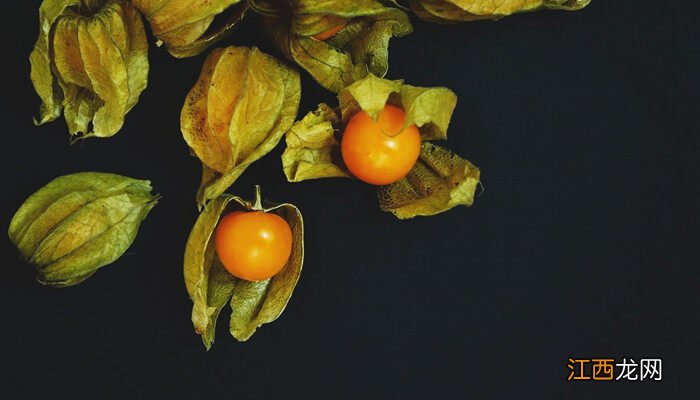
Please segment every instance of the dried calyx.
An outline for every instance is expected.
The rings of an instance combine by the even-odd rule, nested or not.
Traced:
[[[255,200],[251,202],[240,197],[224,194],[209,202],[201,213],[190,234],[185,251],[184,270],[184,278],[189,295],[193,302],[192,320],[196,333],[202,336],[202,340],[207,350],[213,344],[217,319],[224,306],[229,303],[231,308],[230,333],[237,340],[246,341],[253,335],[257,328],[278,318],[284,310],[291,297],[302,270],[304,253],[304,229],[302,215],[298,208],[288,203],[280,204],[261,202],[258,190]],[[281,271],[271,278],[261,281],[248,281],[236,278],[225,269],[215,250],[214,233],[221,216],[233,211],[251,211],[253,210],[276,214],[284,219],[290,226],[292,233],[292,252],[286,264]]]
[[[473,202],[476,188],[480,180],[480,172],[478,168],[445,148],[430,143],[430,141],[447,139],[447,131],[457,98],[453,92],[446,88],[425,88],[406,85],[401,81],[386,80],[371,75],[342,90],[338,96],[339,104],[336,109],[322,103],[315,112],[310,113],[293,125],[286,137],[287,147],[282,155],[283,169],[287,178],[291,182],[330,177],[352,177],[339,154],[343,131],[348,121],[361,109],[376,120],[386,104],[400,108],[406,112],[404,126],[416,125],[424,142],[418,160],[406,177],[392,184],[378,187],[380,207],[402,219],[441,213],[459,205],[470,206]]]
[[[203,173],[197,200],[200,205],[218,197],[240,176],[249,165],[264,156],[275,147],[296,119],[301,93],[299,74],[273,57],[261,52],[257,48],[231,47],[214,49],[205,62],[199,79],[189,93],[181,113],[181,128],[183,136],[193,152],[202,162]]]
[[[369,73],[379,76],[386,74],[388,67],[388,48],[390,38],[404,36],[411,32],[412,28],[407,14],[399,8],[387,6],[376,0],[341,0],[320,2],[315,0],[257,0],[251,2],[251,8],[261,14],[265,31],[270,34],[279,49],[289,58],[305,70],[321,85],[329,90],[337,92],[351,83],[365,77]]]
[[[40,7],[40,35],[30,56],[32,82],[42,102],[37,125],[55,120],[63,113],[71,135],[83,135],[82,137],[110,137],[121,129],[127,112],[135,106],[141,93],[146,87],[149,67],[148,50],[144,27],[137,11],[127,2],[112,0],[45,0]]]
[[[447,24],[456,22],[489,19],[499,19],[517,13],[531,12],[544,9],[573,11],[581,9],[588,5],[591,0],[508,0],[496,2],[492,0],[410,0],[410,6],[419,17],[427,21]]]
[[[45,285],[59,287],[75,285],[88,278],[100,268],[113,262],[125,252],[134,240],[140,224],[156,203],[158,197],[152,194],[150,182],[108,173],[84,172],[64,176],[57,178],[30,196],[14,215],[8,231],[10,239],[19,250],[24,259],[36,267],[38,281]]]
[[[134,5],[138,8],[149,22],[154,35],[159,41],[159,45],[164,43],[171,55],[180,58],[195,56],[201,53],[211,46],[231,33],[244,18],[249,8],[248,2],[240,0],[133,0]],[[222,21],[216,18],[220,16]]]

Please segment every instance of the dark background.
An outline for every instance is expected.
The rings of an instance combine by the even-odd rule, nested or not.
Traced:
[[[197,215],[194,198],[201,170],[198,161],[190,156],[179,130],[179,110],[206,56],[177,61],[153,45],[149,86],[118,136],[105,140],[89,140],[71,147],[64,121],[33,127],[39,103],[29,80],[28,56],[38,32],[38,1],[3,3],[2,186],[0,226],[5,227],[23,199],[56,176],[89,169],[151,179],[164,198],[148,217],[128,254],[77,287],[57,290],[37,285],[32,267],[23,263],[7,238],[0,240],[2,263],[2,392],[13,398],[61,397],[88,398],[271,398],[275,397],[400,398],[686,398],[695,391],[698,330],[698,166],[700,64],[698,19],[690,10],[657,2],[594,0],[588,8],[577,13],[549,12],[514,16],[501,21],[442,26],[417,21],[413,35],[391,41],[389,78],[401,78],[414,85],[451,87],[460,98],[450,129],[449,147],[481,167],[484,189],[471,209],[459,208],[435,217],[401,221],[379,210],[373,188],[354,181],[329,180],[287,184],[281,170],[281,146],[251,167],[230,191],[249,197],[255,183],[261,184],[268,199],[296,203],[305,214],[307,252],[304,271],[289,306],[279,320],[260,329],[248,343],[238,343],[227,334],[228,315],[222,315],[214,348],[207,353],[190,325],[191,304],[182,281],[182,255],[187,235]],[[663,382],[566,382],[568,357],[663,358]],[[277,55],[250,19],[226,44],[255,45]],[[301,115],[333,98],[304,74]]]

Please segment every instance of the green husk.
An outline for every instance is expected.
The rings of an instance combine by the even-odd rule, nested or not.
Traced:
[[[429,88],[409,86],[398,80],[387,80],[371,75],[344,88],[338,95],[339,106],[335,109],[325,104],[319,105],[318,109],[294,124],[286,136],[286,148],[282,156],[283,170],[289,182],[297,182],[310,179],[339,177],[352,178],[340,155],[340,144],[345,125],[359,110],[368,113],[375,121],[387,103],[399,107],[406,112],[405,126],[416,124],[424,141],[445,140],[451,117],[457,101],[456,95],[446,87]],[[458,205],[471,206],[479,176],[479,170],[468,162],[440,147],[424,142],[419,160],[406,178],[386,187],[378,187],[382,210],[392,212],[401,219],[422,215],[431,215],[448,210]],[[453,167],[442,167],[448,164]]]
[[[140,225],[157,201],[157,197],[151,194],[150,182],[107,173],[86,172],[68,175],[57,178],[29,197],[16,212],[10,224],[8,232],[10,238],[25,260],[37,267],[37,281],[48,286],[61,287],[74,285],[81,282],[93,274],[98,269],[113,262],[125,252],[134,240]]]
[[[298,73],[284,65],[273,57],[261,52],[256,48],[228,47],[213,50],[205,62],[199,79],[188,95],[181,113],[181,127],[183,136],[193,152],[202,162],[203,169],[202,180],[196,199],[200,205],[220,196],[243,172],[249,165],[271,151],[294,122],[298,109],[301,88]]]
[[[112,0],[98,1],[76,0],[45,0],[40,7],[40,35],[30,56],[32,82],[42,102],[36,124],[41,124],[55,120],[63,113],[71,135],[86,137],[110,137],[121,129],[126,114],[137,102],[140,94],[146,87],[149,67],[145,31],[138,12],[127,2]]]
[[[502,0],[498,1],[490,0],[410,0],[410,6],[419,17],[427,21],[439,23],[452,23],[485,19],[499,19],[503,17],[518,13],[530,12],[545,9],[574,11],[581,9],[588,5],[591,0]]]
[[[408,35],[412,30],[409,18],[403,10],[397,8],[384,6],[380,1],[370,0],[335,0],[329,1],[303,0],[270,0],[252,2],[252,8],[264,15],[263,19],[265,31],[269,32],[280,50],[291,60],[295,62],[313,76],[320,85],[332,91],[337,92],[354,81],[364,78],[369,73],[379,76],[384,76],[388,68],[388,46],[391,38]],[[331,38],[320,40],[313,37],[343,23],[343,28]]]
[[[209,350],[214,341],[216,322],[221,311],[228,301],[231,306],[230,331],[233,337],[240,341],[247,341],[261,325],[271,322],[277,319],[285,309],[299,278],[303,266],[304,246],[304,231],[302,214],[293,204],[268,204],[262,211],[278,214],[288,222],[292,230],[293,238],[292,253],[288,262],[278,274],[267,280],[256,282],[245,281],[234,277],[226,271],[218,258],[214,247],[213,234],[221,216],[231,211],[256,209],[255,202],[249,202],[239,197],[225,194],[209,202],[204,208],[191,232],[185,251],[184,276],[188,293],[193,302],[192,320],[196,333],[200,335],[205,346]]]

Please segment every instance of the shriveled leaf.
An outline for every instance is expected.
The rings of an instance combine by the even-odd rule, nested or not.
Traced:
[[[480,180],[480,172],[478,168],[448,150],[425,141],[422,146],[420,157],[413,169],[405,178],[393,184],[379,187],[378,192],[379,199],[382,210],[391,212],[401,219],[433,215],[446,211],[458,205],[471,206],[473,202],[476,188]]]
[[[324,87],[335,92],[370,73],[384,77],[388,68],[388,46],[390,38],[404,36],[413,30],[406,13],[399,9],[385,6],[379,1],[371,0],[336,0],[332,1],[298,0],[286,1],[278,0],[266,2],[267,7],[274,11],[263,17],[265,28],[283,53],[307,71]],[[316,38],[335,27],[343,27],[329,39],[322,40]]]
[[[41,123],[59,116],[62,108],[71,135],[84,134],[84,137],[108,137],[113,135],[123,126],[125,114],[137,103],[140,94],[146,87],[149,67],[148,60],[148,48],[143,24],[137,11],[127,2],[112,0],[97,2],[80,0],[71,3],[46,23],[50,24],[48,30],[51,34],[44,48],[43,30],[37,45],[30,58],[32,62],[32,76],[37,92],[44,101],[41,113],[46,117],[44,110],[49,108],[48,103],[53,102],[58,113],[49,119],[42,118]],[[51,99],[46,98],[47,82],[51,83],[53,89]],[[41,4],[43,9],[60,2],[46,0]],[[39,57],[45,52],[47,58]],[[48,66],[43,68],[45,61]]]
[[[257,282],[252,282],[238,279],[231,300],[232,313],[230,323],[231,334],[239,341],[247,341],[261,325],[272,322],[278,318],[284,310],[292,294],[300,276],[303,264],[304,250],[303,238],[304,232],[302,215],[296,207],[290,204],[283,204],[266,210],[282,216],[289,224],[292,230],[293,238],[292,253],[285,267],[276,275],[268,280]]]
[[[230,325],[232,334],[237,340],[246,341],[259,325],[273,321],[281,314],[290,298],[298,280],[303,263],[303,219],[298,209],[290,204],[273,205],[261,211],[279,214],[290,224],[293,236],[293,250],[287,265],[273,278],[259,282],[250,282],[236,278],[228,273],[216,254],[213,237],[217,225],[221,216],[232,211],[248,211],[256,208],[256,202],[249,202],[235,196],[223,195],[208,203],[200,215],[190,235],[185,252],[184,275],[188,292],[193,302],[192,321],[196,332],[201,335],[205,347],[209,350],[214,340],[216,322],[221,310],[226,303],[230,302],[232,309]]]
[[[336,129],[333,127],[341,121],[337,112],[325,104],[321,104],[316,111],[308,114],[301,120],[295,123],[286,135],[286,148],[282,156],[283,170],[289,182],[297,182],[309,179],[332,177],[350,177],[349,173],[342,167],[339,143],[336,137]]]
[[[456,104],[457,96],[449,89],[442,87],[428,88],[406,85],[400,80],[393,81],[380,78],[370,74],[367,77],[350,85],[342,90],[338,96],[341,111],[343,118],[346,122],[360,110],[367,112],[375,121],[386,104],[391,104],[403,109],[406,113],[404,126],[415,124],[419,129],[423,140],[429,140],[446,139],[450,120]]]
[[[535,11],[545,9],[566,10],[571,11],[578,10],[588,5],[591,0],[465,0],[411,0],[411,6],[418,16],[427,21],[442,23],[451,23],[484,19],[498,19],[512,14]]]
[[[156,197],[151,194],[151,187],[149,182],[112,174],[89,172],[68,175],[57,178],[29,197],[14,215],[8,231],[11,241],[18,248],[24,259],[36,266],[38,281],[49,286],[71,286],[84,280],[101,267],[110,264],[121,256],[133,242],[141,222],[156,203]]]
[[[244,17],[248,9],[247,2],[240,0],[133,0],[134,5],[139,9],[148,20],[154,35],[165,44],[171,55],[179,58],[190,57],[199,54],[231,32]],[[230,13],[229,19],[214,31],[209,32],[210,27],[216,16],[225,12]]]
[[[183,136],[195,155],[203,162],[203,177],[197,197],[200,205],[221,195],[244,171],[249,165],[271,151],[294,122],[299,105],[301,88],[298,74],[274,58],[261,52],[255,48],[230,47],[214,50],[206,60],[200,78],[188,95],[182,110],[181,125]]]

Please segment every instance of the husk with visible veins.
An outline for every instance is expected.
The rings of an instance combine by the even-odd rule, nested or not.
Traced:
[[[340,155],[340,143],[345,125],[358,111],[365,111],[375,120],[387,103],[405,110],[406,115],[404,126],[416,125],[424,141],[447,139],[447,132],[457,98],[453,92],[445,88],[425,88],[406,85],[401,80],[387,80],[370,75],[350,85],[338,94],[339,106],[335,109],[322,103],[315,112],[310,113],[293,125],[286,137],[287,146],[282,156],[283,169],[288,181],[295,182],[311,179],[338,177],[352,178]],[[458,205],[470,206],[473,202],[475,191],[480,175],[479,170],[467,161],[439,146],[424,142],[418,162],[405,178],[391,185],[378,187],[381,208],[402,219],[422,215],[433,215],[450,209]]]
[[[179,58],[196,56],[232,32],[232,31],[244,17],[248,9],[247,1],[242,0],[131,0],[149,22],[154,35],[159,40],[159,44],[164,43],[170,54]],[[212,22],[216,16],[223,13],[228,17],[222,25],[211,29]]]
[[[25,260],[37,267],[37,281],[48,286],[61,287],[74,285],[86,279],[102,267],[113,262],[125,252],[134,240],[140,224],[156,203],[157,196],[152,195],[150,182],[107,173],[86,172],[68,175],[57,178],[30,196],[13,216],[8,232],[10,238]]]
[[[206,60],[199,79],[187,96],[181,115],[181,128],[183,136],[194,154],[201,160],[203,169],[202,180],[196,201],[201,205],[220,196],[243,172],[249,165],[271,151],[294,122],[299,105],[301,88],[298,73],[283,64],[273,57],[261,52],[256,48],[228,47],[213,50]]]
[[[400,219],[411,218],[417,216],[428,216],[440,213],[459,205],[469,206],[473,204],[475,192],[480,180],[480,170],[469,162],[446,149],[428,142],[423,142],[419,158],[416,164],[406,177],[392,184],[378,187],[378,193],[381,210],[391,212]]]
[[[253,203],[236,196],[225,194],[209,202],[204,208],[190,234],[185,252],[184,269],[184,277],[188,293],[193,302],[192,320],[196,333],[200,335],[205,346],[208,350],[214,342],[216,322],[221,311],[228,301],[232,310],[229,326],[232,336],[239,341],[246,341],[253,335],[257,328],[278,318],[284,310],[291,297],[302,270],[304,253],[304,235],[303,218],[298,208],[290,204],[267,204],[262,211],[274,213],[284,218],[290,226],[293,236],[292,253],[287,263],[279,273],[270,279],[254,282],[238,279],[227,272],[216,254],[213,238],[216,227],[221,216],[232,211],[248,211],[253,209]]]
[[[588,5],[591,0],[410,0],[410,6],[419,17],[427,21],[441,23],[452,23],[485,19],[499,19],[503,17],[518,13],[530,12],[544,9],[563,10],[573,11],[581,9]]]
[[[112,136],[122,128],[126,114],[136,104],[141,93],[146,87],[149,68],[148,51],[144,27],[138,12],[128,3],[120,1],[46,0],[40,5],[40,35],[30,56],[32,82],[42,101],[39,118],[34,121],[41,124],[55,120],[63,113],[71,135],[102,137]]]
[[[286,56],[304,69],[322,86],[336,93],[351,83],[364,77],[369,73],[379,76],[384,76],[388,68],[388,47],[390,38],[404,36],[413,31],[407,13],[400,9],[385,6],[378,0],[336,0],[319,2],[315,0],[269,0],[254,2],[254,9],[266,14],[263,18],[265,30],[270,33],[277,46]],[[341,24],[346,24],[338,33],[326,40],[317,40],[314,36]]]

